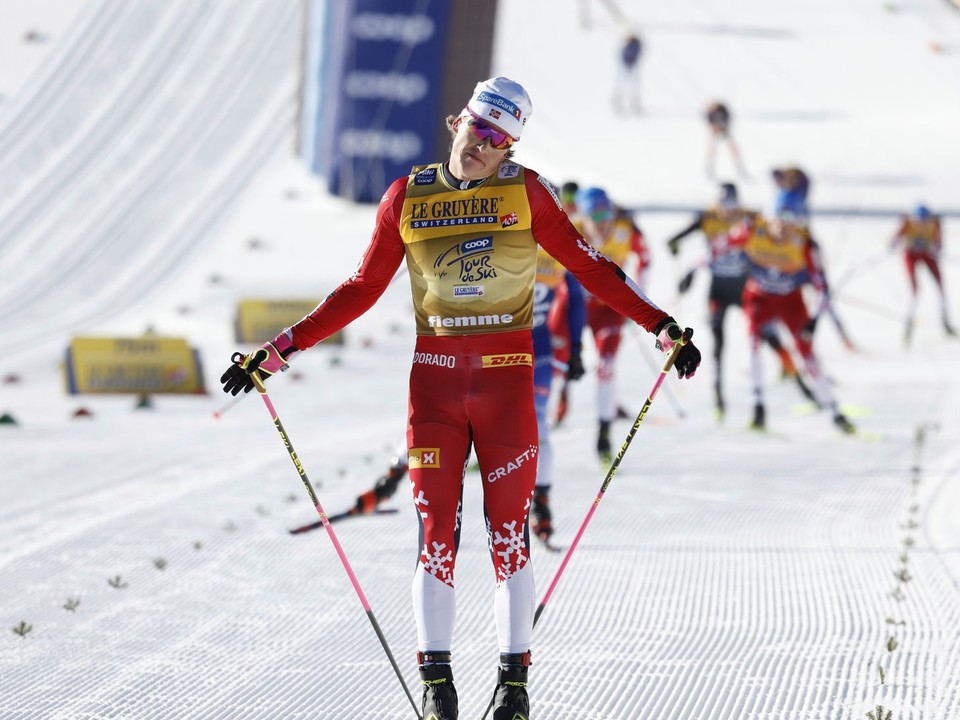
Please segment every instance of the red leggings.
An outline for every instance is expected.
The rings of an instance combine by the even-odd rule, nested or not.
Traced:
[[[538,429],[533,397],[533,350],[530,330],[454,337],[418,337],[410,377],[407,439],[410,476],[414,498],[421,516],[421,563],[425,570],[452,587],[454,583],[454,568],[459,538],[462,488],[466,464],[473,445],[483,481],[484,510],[497,584],[502,584],[530,561],[527,517],[536,477],[538,444]]]
[[[753,342],[759,343],[763,327],[773,321],[780,321],[787,327],[801,356],[805,359],[812,357],[812,344],[809,338],[804,337],[802,331],[810,318],[799,289],[782,296],[765,293],[757,290],[748,284],[744,290],[742,297],[742,307],[748,321],[748,331]]]
[[[907,252],[904,256],[904,260],[911,289],[915,295],[917,292],[916,264],[922,264],[927,268],[936,282],[937,286],[942,288],[942,282],[939,268],[937,260],[927,255]]]

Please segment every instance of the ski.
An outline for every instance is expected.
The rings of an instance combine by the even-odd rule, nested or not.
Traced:
[[[398,508],[378,508],[368,513],[362,513],[357,511],[355,507],[349,510],[327,516],[328,522],[333,523],[347,518],[376,515],[390,515],[398,512]],[[316,521],[291,529],[287,532],[292,535],[300,534],[323,527],[323,520],[316,520]]]
[[[562,552],[564,548],[558,545],[554,544],[551,540],[538,537],[538,541],[543,548],[552,553],[557,553]]]

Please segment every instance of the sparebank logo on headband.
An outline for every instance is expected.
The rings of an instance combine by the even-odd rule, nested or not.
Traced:
[[[520,120],[522,113],[518,107],[506,99],[500,96],[485,92],[481,92],[477,97],[477,101],[498,107],[512,114],[516,119]]]

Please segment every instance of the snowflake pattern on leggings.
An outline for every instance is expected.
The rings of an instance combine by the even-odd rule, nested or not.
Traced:
[[[445,543],[432,542],[433,548],[433,553],[429,550],[426,542],[421,552],[421,561],[425,570],[452,587],[453,585],[453,566],[452,568],[453,555],[452,551],[448,550],[444,553],[447,547]]]
[[[494,531],[491,537],[493,550],[500,560],[497,564],[497,571],[498,585],[508,580],[526,564],[529,559],[527,552],[527,547],[523,534],[523,523],[513,521],[509,523],[503,523],[502,528],[503,532],[499,530]]]

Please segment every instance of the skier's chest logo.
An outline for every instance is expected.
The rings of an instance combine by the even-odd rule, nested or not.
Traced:
[[[496,278],[498,273],[492,262],[494,250],[493,237],[483,237],[460,242],[441,253],[433,264],[439,278],[445,277],[449,273],[455,273],[458,281],[464,283],[473,283]]]

